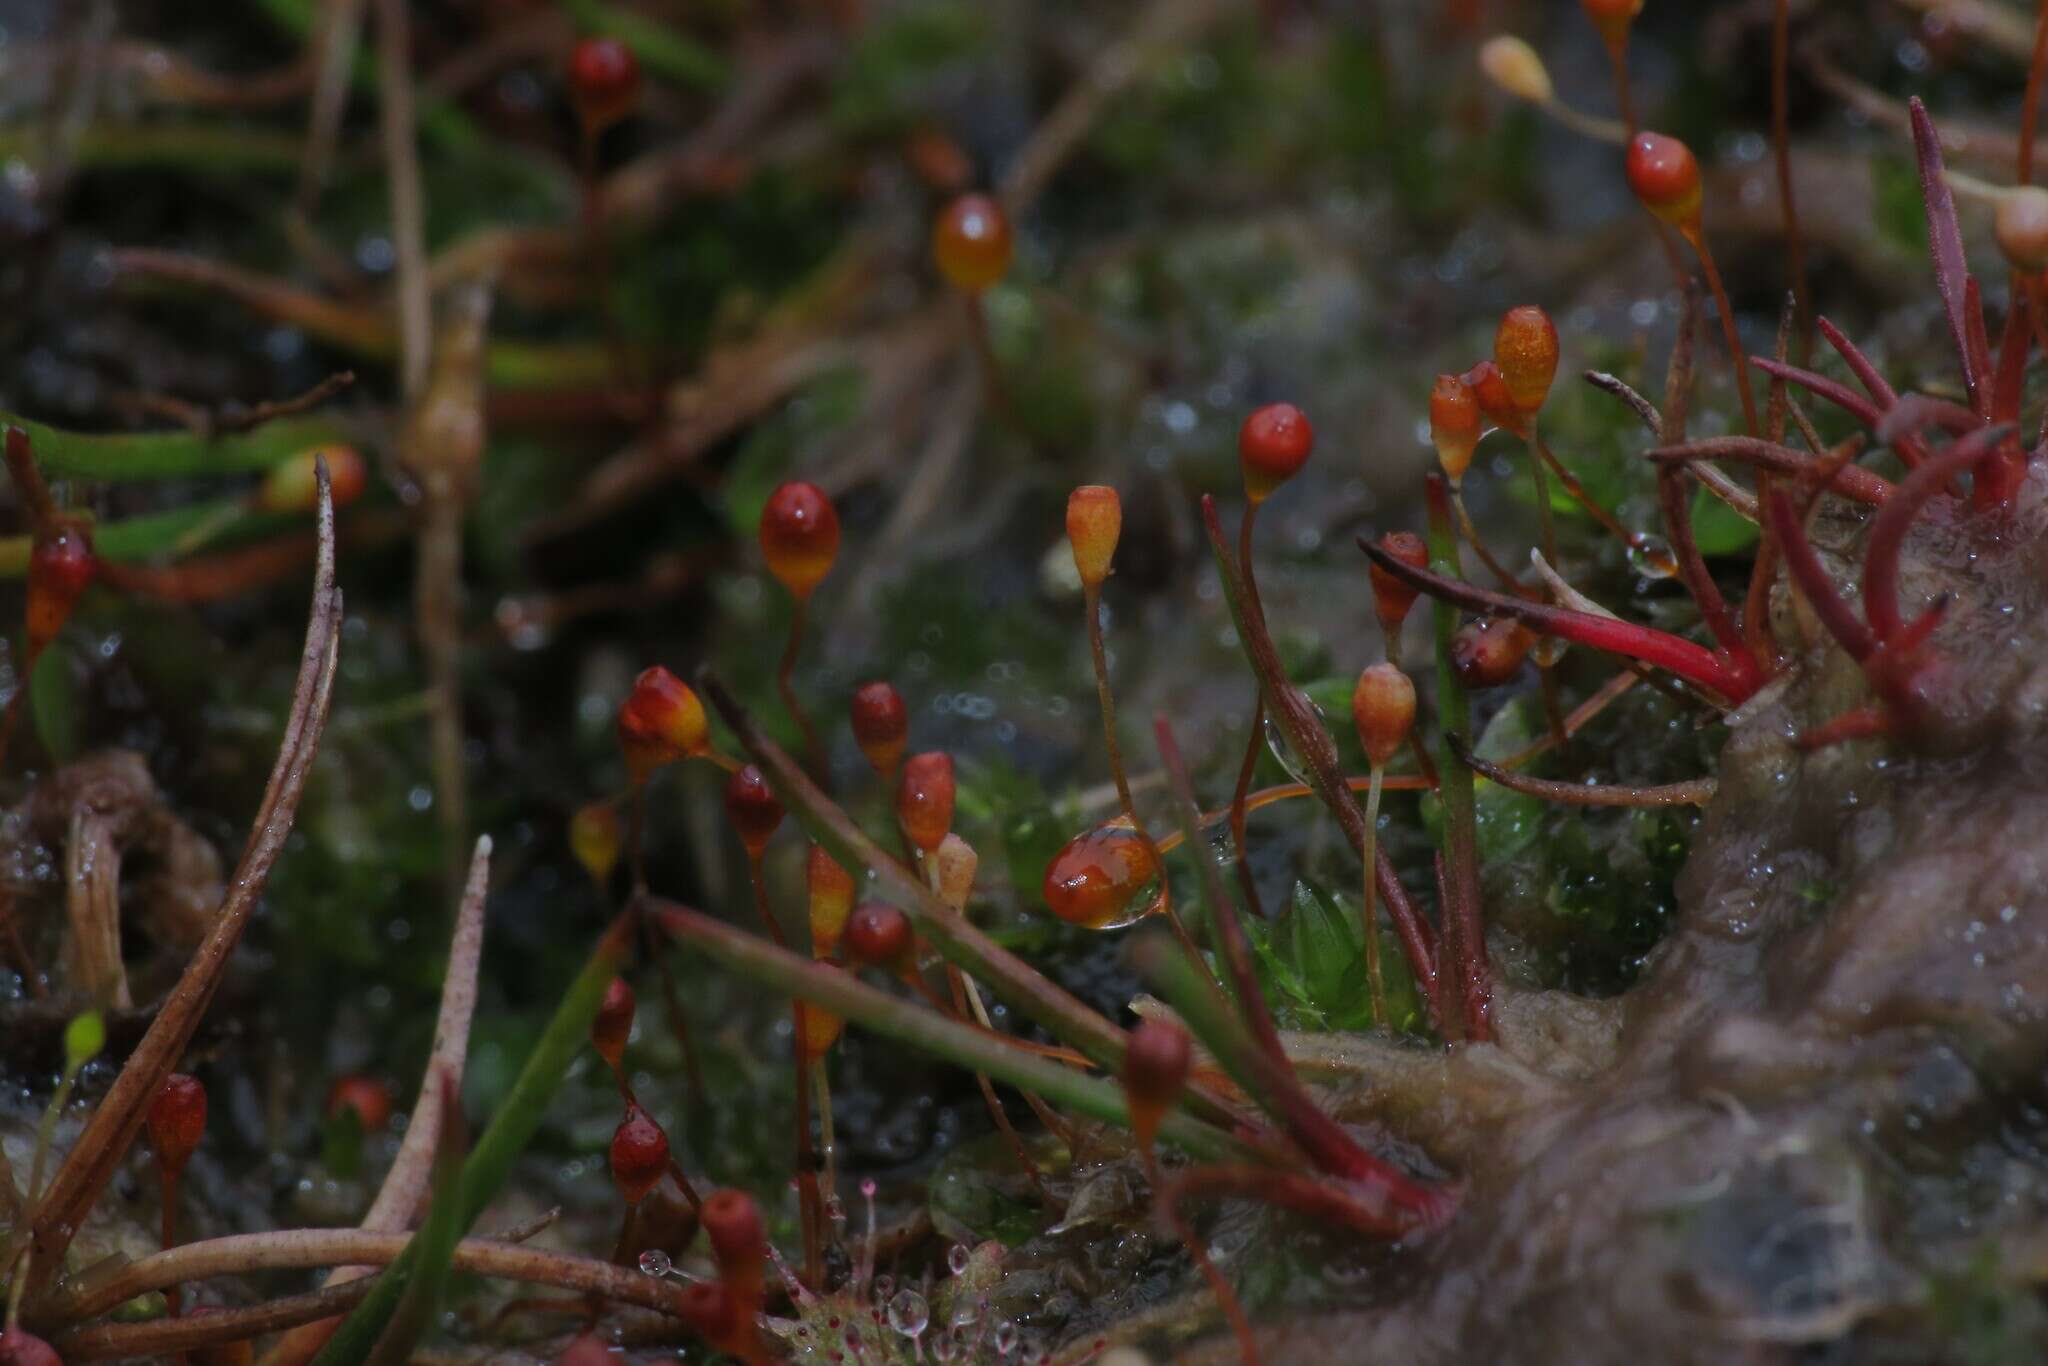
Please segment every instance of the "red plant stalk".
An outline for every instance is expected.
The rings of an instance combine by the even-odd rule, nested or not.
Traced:
[[[1952,479],[1998,453],[2002,442],[2017,434],[2010,423],[1973,432],[1930,456],[1927,462],[1910,473],[1872,522],[1864,569],[1865,612],[1875,637],[1883,643],[1897,635],[1902,625],[1897,596],[1899,557],[1905,534],[1923,506]]]
[[[1438,723],[1442,732],[1439,796],[1443,806],[1445,876],[1442,883],[1438,1022],[1448,1038],[1480,1042],[1492,1040],[1490,976],[1481,912],[1474,804],[1470,770],[1459,764],[1448,737],[1470,726],[1469,702],[1449,657],[1458,622],[1451,603],[1439,598],[1435,612]],[[1457,551],[1444,480],[1433,473],[1424,480],[1431,562],[1448,574],[1456,573]]]

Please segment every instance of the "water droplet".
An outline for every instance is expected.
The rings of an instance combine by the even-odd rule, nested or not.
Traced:
[[[1531,654],[1539,668],[1554,668],[1562,659],[1570,646],[1563,638],[1549,636],[1538,636],[1531,648]]]
[[[957,1355],[956,1347],[949,1336],[942,1336],[935,1339],[930,1345],[931,1354],[934,1361],[942,1364],[954,1361]]]
[[[894,1277],[885,1273],[875,1276],[873,1283],[873,1296],[878,1303],[887,1300],[894,1291],[895,1285]]]
[[[929,1323],[929,1310],[925,1298],[915,1290],[905,1289],[899,1293],[888,1303],[888,1320],[890,1328],[901,1336],[915,1339],[922,1335]]]
[[[1063,848],[1049,866],[1042,887],[1048,909],[1063,921],[1090,929],[1115,929],[1132,923],[1150,911],[1156,903],[1158,864],[1143,840],[1120,819],[1080,833]]]
[[[1296,782],[1311,786],[1311,780],[1305,765],[1297,758],[1292,747],[1274,718],[1268,714],[1264,722],[1264,735],[1269,751]],[[1327,727],[1327,718],[1323,708],[1311,700],[1317,719]]]
[[[993,1344],[999,1356],[1007,1356],[1018,1347],[1019,1333],[1014,1323],[1005,1319],[995,1325],[992,1337]]]
[[[1668,541],[1660,535],[1650,533],[1636,535],[1631,541],[1627,554],[1629,564],[1636,573],[1646,578],[1661,580],[1673,578],[1678,572],[1678,563]]]
[[[963,1244],[956,1243],[949,1248],[947,1260],[951,1274],[957,1276],[965,1274],[970,1264],[971,1256],[969,1249]]]
[[[638,1260],[638,1268],[645,1275],[658,1278],[665,1277],[670,1273],[672,1266],[671,1258],[665,1251],[658,1249],[648,1249],[640,1253]]]

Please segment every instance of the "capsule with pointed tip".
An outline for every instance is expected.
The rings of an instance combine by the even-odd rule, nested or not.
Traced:
[[[600,889],[608,886],[620,858],[623,846],[623,828],[616,807],[610,802],[592,802],[578,809],[571,818],[568,834],[572,854]]]
[[[344,1111],[352,1111],[363,1134],[380,1133],[390,1121],[393,1106],[389,1088],[379,1080],[362,1074],[352,1074],[336,1079],[328,1094],[326,1112],[330,1119],[338,1118]]]
[[[28,657],[33,660],[61,633],[77,602],[97,574],[98,564],[90,534],[80,522],[60,521],[38,533],[31,547],[27,576],[26,607],[26,640]]]
[[[1114,929],[1141,919],[1148,909],[1147,892],[1159,882],[1159,866],[1150,845],[1120,820],[1084,831],[1069,841],[1048,865],[1041,891],[1048,910],[1065,922],[1089,929]]]
[[[928,854],[937,848],[951,828],[956,792],[954,765],[950,755],[942,751],[930,751],[913,755],[904,763],[895,800],[897,818],[911,843]]]
[[[1553,383],[1559,360],[1559,337],[1546,311],[1532,304],[1511,308],[1499,323],[1495,341],[1495,361],[1511,398],[1519,412],[1530,415],[1541,408]]]
[[[1122,1077],[1132,1128],[1142,1148],[1149,1149],[1160,1123],[1184,1090],[1191,1068],[1192,1044],[1186,1031],[1170,1021],[1145,1017],[1128,1034]]]
[[[1369,563],[1369,576],[1375,599],[1376,614],[1383,630],[1390,636],[1399,631],[1419,595],[1419,590],[1394,576],[1376,563]],[[1428,564],[1427,546],[1421,537],[1411,532],[1397,531],[1381,536],[1379,547],[1397,559],[1418,569],[1425,569]]]
[[[784,809],[757,765],[747,764],[732,773],[725,788],[724,801],[728,818],[752,858],[758,859],[783,819]]]
[[[1643,8],[1643,0],[1580,0],[1581,7],[1612,51],[1618,51],[1626,46],[1632,24]]]
[[[1455,490],[1470,466],[1481,435],[1481,416],[1478,398],[1474,390],[1456,375],[1442,373],[1436,377],[1429,400],[1430,435],[1444,473]]]
[[[840,522],[834,505],[821,489],[805,480],[783,482],[769,497],[760,519],[759,538],[767,567],[793,597],[805,601],[831,570],[840,544]]]
[[[1492,360],[1483,360],[1457,378],[1473,392],[1483,418],[1501,428],[1519,434],[1526,429],[1525,415],[1515,400],[1497,363]]]
[[[572,49],[568,66],[568,81],[573,103],[580,120],[593,135],[629,116],[638,102],[641,83],[639,63],[630,48],[615,38],[595,36],[580,39]]]
[[[1646,130],[1633,137],[1626,152],[1625,170],[1629,185],[1643,205],[1662,220],[1683,231],[1695,231],[1699,223],[1702,195],[1698,164],[1691,150],[1681,140]]]
[[[934,223],[930,247],[936,268],[951,286],[967,294],[979,294],[1000,281],[1009,269],[1015,249],[1008,217],[997,201],[980,193],[967,193],[949,201]]]
[[[1486,76],[1510,95],[1537,105],[1548,105],[1554,100],[1554,87],[1544,63],[1532,47],[1521,38],[1503,34],[1491,38],[1480,47],[1478,58],[1480,67]]]
[[[608,985],[591,1026],[590,1036],[593,1046],[615,1072],[622,1068],[624,1050],[629,1040],[636,1013],[636,997],[629,984],[622,977],[614,977]]]
[[[849,709],[851,726],[858,744],[874,771],[886,781],[892,776],[906,749],[908,725],[907,707],[900,693],[888,681],[876,680],[862,685],[854,692]]]
[[[308,514],[318,509],[317,462],[324,457],[329,471],[331,500],[337,509],[353,503],[367,486],[367,470],[361,455],[350,445],[331,445],[298,453],[278,463],[267,472],[252,501],[259,511],[277,514]]]
[[[610,1168],[616,1185],[629,1205],[637,1205],[659,1181],[668,1168],[670,1153],[669,1141],[663,1128],[637,1104],[629,1104],[612,1138],[609,1155]]]
[[[166,1078],[147,1109],[145,1123],[159,1166],[167,1176],[174,1177],[181,1172],[203,1137],[208,1109],[205,1088],[194,1076],[174,1072]]]
[[[1416,695],[1412,682],[1404,672],[1389,662],[1381,662],[1362,671],[1356,683],[1352,700],[1354,723],[1370,764],[1376,769],[1384,767],[1400,749],[1413,725],[1416,711]]]
[[[964,910],[971,894],[978,868],[978,852],[958,833],[949,832],[932,853],[929,862],[930,880],[940,899],[955,910]]]
[[[692,689],[664,667],[654,666],[641,673],[620,709],[616,724],[618,739],[633,783],[640,784],[657,768],[703,752],[708,744],[708,720],[701,702]]]
[[[843,1032],[844,1018],[806,1001],[801,1007],[802,1029],[799,1042],[804,1058],[808,1061],[822,1058]],[[819,966],[833,972],[842,971],[835,965],[827,963]]]
[[[1281,402],[1263,406],[1247,416],[1240,429],[1238,442],[1241,468],[1247,497],[1256,506],[1302,469],[1313,449],[1314,431],[1305,413],[1293,404]]]
[[[856,887],[853,877],[820,845],[813,844],[809,851],[807,866],[807,909],[814,957],[824,959],[836,954],[853,907]]]
[[[1112,560],[1120,537],[1121,525],[1121,501],[1115,489],[1104,485],[1083,485],[1074,489],[1070,495],[1066,512],[1066,529],[1076,570],[1085,587],[1096,590],[1112,571]]]

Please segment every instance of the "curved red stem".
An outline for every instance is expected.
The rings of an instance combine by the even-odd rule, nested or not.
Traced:
[[[1925,503],[1952,479],[1996,452],[2000,442],[2015,432],[2011,423],[1980,429],[1935,453],[1900,484],[1896,496],[1888,500],[1873,522],[1867,548],[1864,575],[1865,614],[1877,639],[1888,642],[1902,626],[1897,596],[1899,557],[1905,534]]]

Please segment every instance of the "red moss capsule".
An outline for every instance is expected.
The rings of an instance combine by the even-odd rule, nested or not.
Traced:
[[[1355,686],[1352,702],[1354,722],[1370,763],[1375,768],[1384,767],[1400,749],[1413,725],[1416,711],[1416,695],[1412,682],[1404,672],[1389,662],[1381,662],[1362,671]]]
[[[151,1102],[146,1115],[146,1127],[160,1167],[168,1176],[180,1173],[203,1137],[207,1112],[207,1098],[204,1086],[194,1077],[180,1072],[168,1076]]]
[[[814,958],[827,958],[836,954],[853,906],[855,891],[855,879],[821,846],[813,844],[809,852],[807,867],[807,905]]]
[[[628,1204],[637,1204],[659,1182],[669,1163],[669,1142],[663,1128],[637,1104],[629,1104],[624,1117],[616,1129],[611,1143],[609,1161],[615,1183]]]
[[[2028,184],[2003,191],[1996,203],[1994,222],[1995,239],[2002,253],[2013,268],[2024,273],[2037,274],[2048,268],[2048,190]]]
[[[1484,689],[1499,686],[1511,680],[1520,668],[1536,638],[1527,628],[1510,618],[1477,618],[1458,629],[1451,643],[1451,664],[1460,682],[1469,689]]]
[[[847,922],[843,943],[846,960],[853,968],[879,967],[890,970],[900,970],[905,964],[914,940],[908,916],[898,907],[880,901],[868,901],[854,908]]]
[[[1083,485],[1074,489],[1070,495],[1066,512],[1066,529],[1076,570],[1084,586],[1096,589],[1109,574],[1121,531],[1121,505],[1116,489],[1103,485]]]
[[[758,537],[770,572],[799,600],[807,599],[832,568],[840,542],[840,524],[834,504],[817,486],[805,481],[788,481],[774,490],[763,510]]]
[[[1554,379],[1559,359],[1559,338],[1550,318],[1539,306],[1525,305],[1510,309],[1500,321],[1495,340],[1495,361],[1515,407],[1525,415],[1541,409]]]
[[[1298,473],[1311,454],[1314,441],[1313,429],[1304,412],[1290,403],[1274,403],[1257,409],[1246,418],[1239,432],[1239,456],[1247,497],[1254,505],[1262,502],[1277,488]]]
[[[600,889],[608,885],[621,855],[624,833],[617,809],[611,802],[593,802],[574,812],[569,825],[569,842],[573,854]]]
[[[324,457],[329,468],[330,492],[334,507],[345,507],[360,497],[367,485],[367,468],[361,456],[352,446],[331,445],[293,455],[268,470],[253,499],[258,510],[278,514],[305,514],[318,510],[317,460]]]
[[[572,1340],[553,1360],[553,1366],[619,1366],[605,1340],[594,1332],[583,1334]]]
[[[1441,374],[1435,380],[1429,400],[1429,417],[1431,437],[1445,475],[1456,489],[1469,467],[1481,435],[1481,417],[1478,398],[1474,390],[1455,375]]]
[[[901,695],[889,682],[877,680],[864,684],[854,692],[850,705],[851,726],[858,744],[876,773],[885,780],[891,777],[904,752],[907,742],[908,721],[907,708]]]
[[[721,1281],[748,1307],[758,1303],[768,1245],[760,1211],[752,1198],[739,1190],[719,1189],[705,1198],[699,1215],[718,1266]]]
[[[1633,23],[1643,6],[1643,0],[1580,0],[1581,7],[1611,49],[1618,50],[1625,46]]]
[[[1698,165],[1692,151],[1678,139],[1647,131],[1639,133],[1631,142],[1626,153],[1625,171],[1629,185],[1643,205],[1664,221],[1683,230],[1697,226],[1701,203],[1701,185]]]
[[[896,797],[896,816],[915,847],[928,853],[937,848],[951,828],[956,794],[954,766],[950,755],[942,751],[930,751],[911,756],[904,764]]]
[[[667,669],[657,665],[640,673],[617,718],[617,736],[632,779],[636,783],[644,782],[654,769],[704,751],[708,744],[708,721],[702,704],[693,690]]]
[[[1014,251],[1012,232],[1005,212],[993,198],[972,192],[958,197],[944,207],[934,224],[931,241],[933,260],[943,278],[954,288],[976,295],[1000,281],[1009,269]]]
[[[1061,920],[1089,929],[1112,929],[1131,923],[1147,912],[1142,895],[1158,881],[1159,867],[1151,847],[1128,826],[1115,822],[1082,832],[1069,841],[1048,865],[1041,891],[1047,908]]]
[[[1128,1034],[1122,1080],[1134,1132],[1142,1147],[1149,1148],[1161,1121],[1183,1091],[1191,1068],[1192,1046],[1187,1032],[1177,1025],[1161,1019],[1143,1018]]]
[[[638,101],[641,82],[639,63],[630,48],[615,38],[596,36],[580,39],[572,50],[568,67],[568,83],[577,114],[590,132],[599,132],[631,114]]]
[[[624,1050],[629,1040],[636,1013],[636,996],[623,978],[614,977],[608,985],[592,1023],[590,1033],[591,1043],[615,1072],[622,1067]]]
[[[26,599],[27,653],[32,660],[63,630],[78,600],[97,574],[97,563],[90,534],[82,524],[60,521],[36,536],[30,552]]]
[[[326,1112],[330,1120],[339,1117],[345,1110],[354,1112],[362,1132],[369,1134],[381,1132],[389,1122],[393,1107],[389,1088],[376,1079],[360,1074],[351,1074],[337,1079],[329,1090]]]
[[[730,821],[751,856],[758,858],[784,817],[783,807],[757,766],[750,763],[735,771],[728,780],[724,795],[725,807]]]
[[[1382,568],[1375,562],[1369,562],[1369,576],[1375,600],[1376,615],[1384,631],[1390,636],[1399,630],[1419,595],[1419,591]],[[1422,538],[1413,532],[1397,531],[1380,537],[1379,547],[1395,558],[1418,569],[1428,567],[1428,550]]]
[[[0,1332],[0,1366],[63,1366],[62,1358],[46,1341],[17,1327],[11,1327]]]

